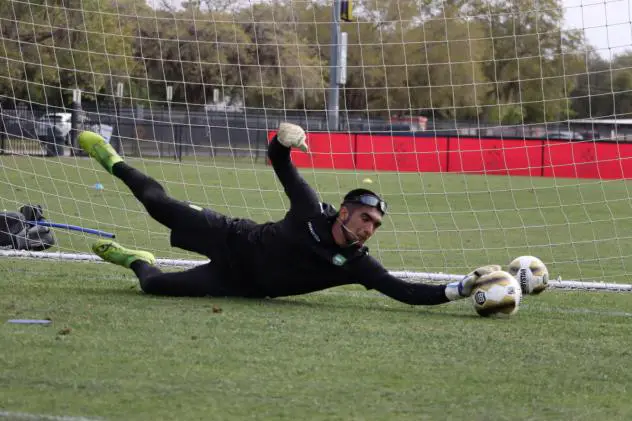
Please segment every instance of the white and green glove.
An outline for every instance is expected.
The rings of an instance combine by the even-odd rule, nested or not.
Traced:
[[[306,135],[304,131],[300,126],[290,123],[282,122],[279,126],[276,136],[278,141],[283,145],[288,148],[294,147],[300,149],[305,152],[309,151],[308,150],[308,146],[306,142]]]
[[[480,267],[468,274],[460,281],[450,283],[446,285],[445,294],[447,298],[451,301],[468,297],[470,296],[480,277],[484,276],[496,271],[502,270],[501,266],[497,265],[488,265],[486,266]]]

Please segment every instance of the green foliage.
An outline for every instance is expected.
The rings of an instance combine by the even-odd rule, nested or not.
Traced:
[[[181,8],[153,8],[137,0],[108,1],[104,0],[38,0],[27,3],[0,0],[0,16],[16,16],[1,20],[0,88],[11,97],[50,105],[68,103],[73,88],[80,87],[88,100],[111,94],[116,82],[125,82],[127,94],[136,101],[165,101],[166,85],[174,86],[174,101],[189,104],[209,104],[215,89],[246,106],[279,109],[324,109],[330,77],[329,68],[331,49],[331,7],[328,3],[290,1],[260,2],[246,6],[226,0],[189,1]],[[456,1],[446,4],[408,0],[384,2],[356,1],[354,22],[341,24],[349,36],[347,82],[342,91],[344,107],[348,110],[382,114],[420,113],[448,119],[481,119],[513,124],[563,120],[575,116],[623,115],[632,112],[630,67],[625,53],[609,63],[592,53],[579,32],[563,29],[562,0],[469,3]]]
[[[572,100],[573,108],[578,115],[594,117],[609,117],[630,118],[632,114],[632,50],[615,56],[610,63],[591,51],[587,56],[586,62],[578,79],[578,83],[572,94]]]
[[[487,108],[487,121],[496,123],[500,123],[510,125],[517,125],[522,124],[525,120],[523,112],[523,107],[518,104],[499,104]]]
[[[426,21],[421,25],[409,29],[402,34],[405,41],[405,55],[402,59],[407,65],[406,74],[407,78],[394,102],[405,105],[405,98],[410,97],[410,108],[419,109],[436,110],[435,116],[453,119],[461,119],[476,118],[479,113],[489,89],[485,84],[486,80],[482,64],[485,60],[485,50],[482,44],[476,41],[484,34],[479,23],[469,23],[457,17],[457,10],[443,9],[441,14]]]
[[[577,34],[562,29],[563,21],[562,8],[559,0],[549,0],[538,3],[522,1],[509,3],[493,2],[480,7],[478,11],[487,23],[485,33],[487,48],[484,72],[490,84],[488,104],[492,106],[491,118],[496,117],[502,121],[507,114],[501,111],[500,116],[495,116],[496,104],[500,104],[500,109],[509,104],[509,120],[513,122],[540,122],[568,118],[570,103],[567,99],[575,84],[574,76],[582,61],[580,55],[574,53],[581,45],[581,41]],[[522,108],[517,112],[512,110],[517,107]]]
[[[242,11],[237,17],[243,30],[249,38],[250,42],[246,52],[246,57],[250,57],[255,65],[247,69],[243,82],[247,105],[257,107],[303,109],[323,109],[323,91],[327,83],[321,67],[325,66],[318,54],[318,43],[303,38],[299,28],[305,24],[296,18],[294,13],[301,13],[290,6],[257,4]]]
[[[87,99],[94,99],[97,94],[105,91],[110,93],[113,80],[126,80],[137,64],[132,55],[131,20],[119,19],[118,14],[123,13],[124,8],[105,0],[66,1],[44,0],[29,4],[9,1],[0,1],[0,13],[4,16],[15,14],[16,20],[3,20],[4,53],[0,67],[0,79],[6,92],[10,92],[15,99],[28,100],[51,105],[60,105],[71,102],[73,88],[80,87]]]
[[[135,41],[135,56],[144,64],[136,71],[135,78],[138,82],[146,81],[148,97],[143,99],[166,101],[166,85],[173,85],[174,101],[195,104],[205,104],[208,98],[212,98],[213,88],[221,88],[227,94],[231,94],[241,82],[241,74],[242,66],[249,66],[251,62],[245,48],[249,41],[241,29],[227,20],[227,16],[221,14],[205,15],[197,9],[190,8],[180,12],[159,12],[156,16],[143,18],[139,23],[139,31],[141,35]]]

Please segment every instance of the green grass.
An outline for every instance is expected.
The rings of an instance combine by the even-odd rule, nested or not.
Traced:
[[[508,320],[478,318],[467,300],[431,308],[407,306],[357,287],[345,287],[294,298],[269,300],[155,298],[141,294],[130,271],[106,264],[32,261],[0,259],[0,322],[13,318],[51,318],[50,326],[0,325],[0,413],[11,419],[21,413],[126,420],[305,420],[632,420],[630,352],[632,295],[549,291],[537,297],[526,297],[517,315]],[[372,252],[390,268],[461,273],[483,263],[505,263],[522,253],[541,256],[555,276],[629,283],[628,252],[632,236],[629,181],[533,179],[466,175],[363,173],[303,170],[305,176],[329,202],[338,203],[341,194],[370,176],[393,210],[383,229],[371,243]],[[2,208],[15,209],[24,202],[43,203],[49,219],[115,231],[122,244],[150,249],[162,257],[197,257],[168,247],[168,232],[150,219],[123,186],[87,159],[4,157],[0,159],[0,198]],[[250,161],[176,161],[131,161],[165,183],[174,196],[210,206],[230,214],[262,221],[281,217],[287,204],[270,168]],[[57,231],[60,251],[87,252],[93,237]],[[106,187],[102,193],[91,188],[98,181]]]

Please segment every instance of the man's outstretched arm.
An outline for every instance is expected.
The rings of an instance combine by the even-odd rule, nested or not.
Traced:
[[[276,175],[283,186],[287,196],[290,200],[292,209],[300,213],[311,213],[320,211],[320,206],[317,194],[301,176],[296,168],[291,161],[290,153],[292,147],[284,146],[278,136],[283,136],[282,127],[280,127],[279,133],[273,138],[268,147],[268,156]],[[298,142],[295,144],[288,143],[286,138],[286,142],[292,146],[300,147]]]
[[[356,269],[357,275],[362,279],[361,284],[370,289],[374,289],[398,301],[412,305],[436,305],[464,298],[469,297],[479,277],[500,269],[500,267],[492,265],[479,268],[467,275],[461,281],[442,285],[427,284],[400,279],[390,274],[377,260],[367,256]]]
[[[375,284],[372,288],[391,298],[406,304],[413,305],[436,305],[445,303],[451,300],[446,296],[446,285],[434,285],[407,281],[395,277],[387,273]]]

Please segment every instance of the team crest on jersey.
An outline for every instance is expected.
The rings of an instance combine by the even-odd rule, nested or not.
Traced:
[[[339,254],[335,254],[332,260],[333,264],[337,266],[343,266],[347,259],[343,256]]]

